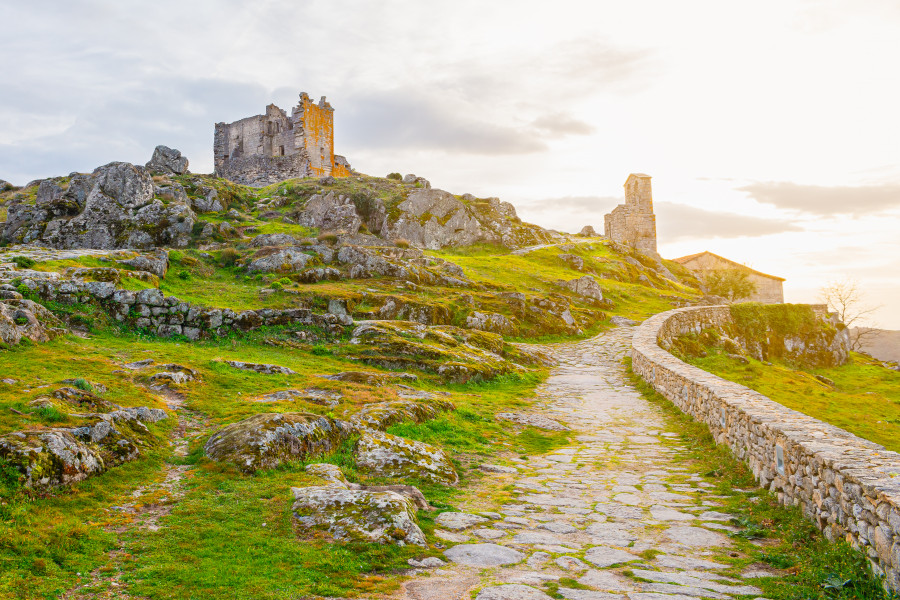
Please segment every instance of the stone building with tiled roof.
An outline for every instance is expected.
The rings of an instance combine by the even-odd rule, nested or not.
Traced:
[[[746,272],[749,278],[756,286],[756,292],[744,301],[749,301],[765,303],[784,303],[783,288],[784,278],[760,272],[741,264],[707,251],[674,259],[678,263],[699,275],[710,271],[734,269]]]

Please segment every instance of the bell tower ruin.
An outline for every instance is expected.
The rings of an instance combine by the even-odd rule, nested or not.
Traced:
[[[625,193],[625,204],[619,205],[610,213],[604,216],[605,236],[613,241],[630,246],[639,251],[653,256],[657,255],[656,220],[653,211],[651,184],[651,176],[640,173],[629,175],[624,185]]]

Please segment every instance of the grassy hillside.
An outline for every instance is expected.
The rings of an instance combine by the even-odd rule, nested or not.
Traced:
[[[850,364],[836,367],[803,370],[782,362],[766,363],[750,358],[738,359],[725,353],[722,349],[706,346],[706,357],[690,356],[684,357],[689,363],[723,378],[746,386],[787,407],[842,428],[861,437],[882,445],[889,450],[900,451],[900,373],[883,366],[881,362],[853,352]]]

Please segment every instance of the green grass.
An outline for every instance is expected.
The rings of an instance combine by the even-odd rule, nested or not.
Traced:
[[[710,492],[725,497],[720,511],[739,515],[734,524],[741,527],[743,535],[733,535],[734,551],[723,551],[714,559],[732,565],[721,574],[734,576],[751,564],[763,563],[784,571],[780,577],[755,579],[751,582],[762,589],[764,597],[774,600],[803,600],[812,598],[881,600],[895,597],[883,589],[881,581],[872,574],[865,556],[844,541],[829,542],[809,519],[804,517],[799,507],[786,507],[778,503],[775,495],[757,487],[751,471],[745,464],[735,459],[726,446],[717,446],[706,425],[693,420],[644,382],[632,374],[632,382],[645,398],[661,410],[673,429],[681,433],[680,443],[688,448],[673,458],[689,472],[705,474],[707,481],[716,485]],[[752,543],[758,537],[767,541],[763,546]],[[738,492],[734,489],[753,489],[750,493]]]
[[[673,307],[673,302],[697,297],[697,290],[661,278],[651,271],[639,269],[623,262],[624,257],[615,253],[604,243],[599,240],[590,244],[574,244],[570,250],[562,250],[556,247],[545,248],[522,255],[515,255],[505,248],[488,245],[481,245],[432,251],[427,254],[454,262],[460,266],[473,281],[509,291],[523,291],[529,295],[536,290],[546,293],[555,292],[571,296],[570,292],[560,289],[556,283],[561,280],[566,281],[582,277],[587,273],[573,269],[559,258],[559,254],[575,254],[584,260],[586,270],[592,270],[603,290],[604,298],[613,301],[614,307],[605,311],[612,315],[619,315],[640,320]],[[651,287],[637,282],[637,276],[644,273],[656,287]]]
[[[838,367],[803,370],[781,362],[768,365],[751,358],[746,366],[713,348],[708,348],[708,357],[687,359],[691,364],[726,379],[746,386],[765,395],[778,403],[851,432],[863,438],[882,445],[889,450],[900,451],[900,373],[883,367],[880,363],[860,354],[853,353],[850,363]],[[815,374],[833,380],[834,386],[816,379]]]
[[[53,598],[75,585],[90,582],[88,574],[98,568],[103,573],[119,573],[131,594],[155,598],[294,598],[312,594],[340,596],[391,591],[398,585],[393,573],[404,566],[407,558],[430,552],[419,548],[332,544],[327,536],[300,537],[292,527],[290,487],[311,483],[299,462],[246,477],[230,466],[212,463],[203,457],[201,446],[216,427],[259,412],[306,411],[346,418],[362,404],[398,398],[393,389],[321,380],[317,375],[359,368],[357,364],[323,353],[265,344],[266,332],[192,344],[124,333],[103,326],[87,339],[65,336],[42,345],[26,344],[2,353],[3,364],[16,376],[17,384],[0,386],[0,432],[71,422],[73,418],[58,411],[27,408],[27,402],[58,387],[62,379],[80,379],[79,385],[108,388],[102,397],[126,406],[163,406],[158,398],[141,385],[141,373],[121,369],[123,363],[152,357],[158,363],[175,362],[198,370],[201,380],[182,386],[188,408],[208,418],[208,432],[193,442],[188,460],[174,458],[164,446],[146,452],[142,458],[69,488],[36,495],[13,489],[0,490],[0,598]],[[537,452],[565,443],[565,436],[527,429],[518,435],[493,420],[495,412],[525,408],[544,375],[543,371],[480,384],[445,386],[458,409],[422,425],[398,425],[392,431],[441,446],[455,458],[463,483],[472,479],[468,463],[498,452]],[[161,522],[159,531],[127,530],[122,535],[124,554],[114,561],[107,554],[121,544],[110,528],[127,522],[127,517],[108,508],[130,502],[135,488],[159,480],[167,463],[189,464],[185,496]],[[251,403],[254,396],[281,389],[312,386],[334,389],[345,395],[337,409],[300,402]],[[236,370],[221,363],[227,359],[278,364],[292,368],[298,374],[270,376]],[[352,439],[333,454],[308,460],[339,463],[352,480],[382,484],[381,480],[360,476],[352,462]],[[415,481],[436,508],[450,509],[462,490]],[[418,519],[427,536],[434,530],[434,514],[421,512]],[[153,427],[163,436],[176,424],[173,418]],[[417,386],[427,389],[442,389],[436,381],[426,376]]]

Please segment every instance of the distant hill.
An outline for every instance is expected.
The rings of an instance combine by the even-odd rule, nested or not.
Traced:
[[[850,333],[855,336],[858,331],[864,332],[875,331],[878,333],[865,336],[863,342],[863,351],[880,360],[889,361],[900,362],[900,330],[881,330],[866,328],[853,328]]]

